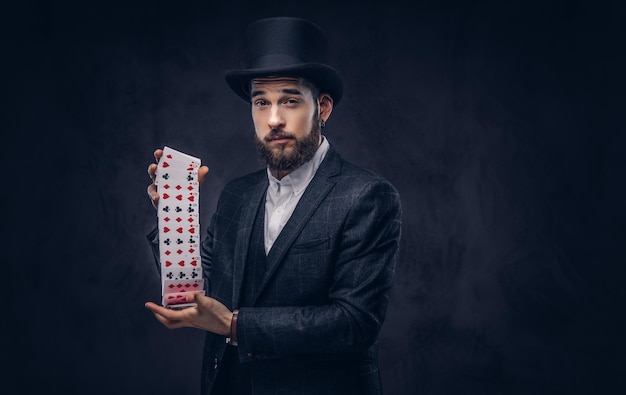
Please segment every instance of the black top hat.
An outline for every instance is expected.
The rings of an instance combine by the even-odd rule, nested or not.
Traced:
[[[326,64],[326,55],[327,43],[325,34],[318,26],[301,18],[287,17],[278,17],[259,20],[250,24],[246,31],[246,44],[247,60],[246,69],[240,70],[230,70],[226,72],[225,79],[232,90],[240,97],[250,102],[249,82],[252,78],[267,76],[281,76],[302,77],[313,83],[323,92],[328,92],[333,99],[335,106],[340,101],[343,91],[342,79],[334,68]]]

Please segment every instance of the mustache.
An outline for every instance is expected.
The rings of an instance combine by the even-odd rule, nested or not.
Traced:
[[[281,129],[272,129],[269,134],[265,137],[264,138],[265,141],[270,141],[280,139],[295,139],[295,135],[292,134]]]

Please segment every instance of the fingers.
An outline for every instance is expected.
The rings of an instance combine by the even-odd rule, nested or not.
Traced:
[[[154,157],[157,163],[160,159],[163,153],[163,150],[161,149],[156,149],[154,152]]]
[[[172,310],[159,306],[152,302],[147,302],[144,306],[148,309],[153,313],[156,319],[169,329],[175,329],[188,326],[184,323],[183,319],[184,317],[181,311]]]
[[[209,172],[209,168],[206,166],[201,166],[198,170],[198,180],[200,184],[202,183],[205,177],[208,173]]]
[[[158,165],[157,165],[163,153],[163,149],[156,149],[153,154],[156,162],[157,163],[153,163],[148,166],[148,173],[151,179],[154,181],[156,177],[156,173]]]
[[[148,173],[151,179],[152,179],[152,183],[147,187],[147,193],[154,207],[158,209],[158,205],[159,195],[155,184],[157,165],[155,164],[150,164],[148,167]]]
[[[168,309],[151,302],[146,302],[145,307],[152,312],[157,320],[170,329],[186,327],[191,327],[200,329],[222,335],[227,335],[230,331],[230,326],[232,319],[232,312],[224,305],[211,297],[205,296],[202,290],[197,292],[188,292],[186,296],[187,303],[195,302],[196,306],[186,308],[179,310]]]
[[[203,296],[205,291],[201,290],[203,291],[187,292],[186,295],[186,299],[188,303],[192,303],[193,302],[199,305],[200,303],[200,297]]]
[[[158,208],[158,204],[159,196],[155,183],[156,177],[156,173],[158,166],[156,163],[151,163],[148,167],[147,172],[153,183],[149,185],[147,189],[147,193],[151,201],[152,205],[156,208]],[[162,149],[158,149],[154,151],[154,156],[157,164],[163,153]]]
[[[168,317],[171,311],[172,312],[176,312],[158,305],[152,302],[146,302],[145,305],[146,308],[154,313],[159,315],[163,317]]]
[[[153,313],[156,319],[169,329],[177,329],[181,327],[183,326],[177,321],[173,321],[166,318],[157,313]]]
[[[158,165],[154,163],[151,163],[148,167],[148,169],[147,170],[149,175],[153,182],[155,181],[156,177],[156,173]]]
[[[159,195],[157,191],[157,187],[153,184],[150,184],[147,188],[147,193],[151,201],[153,206],[158,209],[158,205]]]

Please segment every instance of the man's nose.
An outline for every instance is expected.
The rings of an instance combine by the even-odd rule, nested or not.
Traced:
[[[280,110],[279,106],[272,106],[269,118],[268,119],[268,125],[271,129],[275,129],[279,127],[284,126],[285,121],[281,111]]]

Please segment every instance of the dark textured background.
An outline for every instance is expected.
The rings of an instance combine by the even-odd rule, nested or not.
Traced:
[[[510,394],[605,393],[612,385],[624,389],[624,303],[626,214],[624,200],[625,10],[623,2],[533,1],[496,2],[418,1],[409,9],[384,0],[375,5],[344,6],[337,2],[256,2],[254,7],[237,0],[225,2],[24,2],[1,10],[3,215],[2,350],[3,365],[0,392],[10,394],[197,394],[203,334],[193,329],[168,331],[142,306],[146,300],[159,300],[160,283],[145,236],[157,217],[145,194],[153,149],[168,145],[202,158],[212,169],[203,187],[201,222],[207,224],[221,189],[229,179],[258,168],[248,106],[228,90],[222,76],[225,70],[241,66],[243,31],[248,22],[261,16],[304,15],[322,26],[331,38],[331,58],[345,78],[346,94],[324,131],[345,158],[379,173],[397,186],[404,204],[404,237],[391,304],[380,338],[382,379],[387,394]]]

